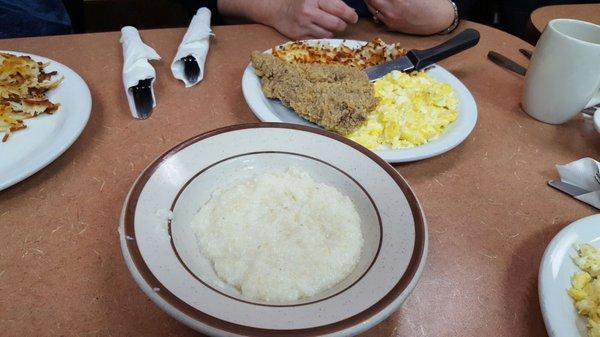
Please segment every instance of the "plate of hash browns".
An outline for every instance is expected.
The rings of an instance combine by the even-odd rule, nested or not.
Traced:
[[[370,82],[364,69],[407,55],[407,50],[397,43],[388,44],[377,37],[369,42],[353,40],[330,39],[294,41],[277,46],[263,52],[257,51],[253,52],[242,79],[242,90],[246,101],[257,118],[264,122],[284,122],[322,128],[339,134],[362,145],[390,163],[408,162],[429,158],[450,151],[466,139],[475,127],[477,116],[476,104],[472,95],[460,80],[439,65],[433,65],[423,70],[409,73],[394,71]]]
[[[88,121],[91,110],[91,97],[89,89],[83,79],[71,69],[57,62],[40,56],[10,51],[0,51],[0,191],[30,176],[50,163],[63,153],[80,135]]]

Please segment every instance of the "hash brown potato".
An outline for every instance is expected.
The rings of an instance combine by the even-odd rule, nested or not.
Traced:
[[[327,43],[317,43],[301,41],[290,42],[277,47],[273,47],[271,51],[274,56],[278,58],[294,64],[331,64],[344,65],[364,69],[371,66],[380,64],[397,58],[406,55],[407,51],[398,44],[387,44],[381,39],[376,37],[360,48],[354,49],[342,43],[342,44],[336,47],[332,46]]]
[[[46,92],[58,86],[61,82],[62,78],[51,80],[58,73],[54,72],[45,72],[46,63],[36,62],[28,56],[18,56],[7,53],[0,53],[0,133],[5,133],[2,138],[2,142],[6,142],[11,132],[26,128],[24,120],[38,116],[41,114],[51,114],[55,112],[60,105],[49,101],[46,97]]]

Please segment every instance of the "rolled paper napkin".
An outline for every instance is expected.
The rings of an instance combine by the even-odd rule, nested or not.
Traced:
[[[565,165],[556,165],[561,181],[577,186],[589,192],[575,197],[577,199],[600,209],[600,182],[597,181],[595,177],[600,168],[600,163],[592,158],[583,158]]]
[[[176,55],[171,65],[171,69],[174,77],[184,82],[186,88],[194,85],[203,79],[204,71],[204,66],[209,47],[209,40],[211,35],[214,35],[210,28],[211,11],[204,7],[199,9],[192,19],[189,27],[183,38],[182,42],[178,48]],[[193,82],[189,82],[185,75],[183,58],[191,55],[194,57],[200,71],[197,79]]]
[[[156,75],[155,69],[150,64],[147,60],[160,60],[160,57],[154,49],[143,43],[137,29],[130,26],[126,26],[121,29],[121,41],[123,49],[123,82],[130,110],[134,118],[141,118],[141,114],[137,111],[131,88],[137,85],[139,81],[149,79],[151,80],[150,88],[153,102],[152,107],[156,107],[156,101],[153,86]]]

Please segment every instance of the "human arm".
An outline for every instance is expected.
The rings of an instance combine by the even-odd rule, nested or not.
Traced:
[[[356,12],[341,0],[255,0],[251,1],[243,0],[219,0],[217,4],[219,12],[224,16],[228,17],[245,19],[271,26],[283,34],[293,39],[326,38],[345,30],[348,24],[356,23],[358,19]]]
[[[401,32],[422,35],[428,35],[441,32],[452,25],[454,18],[454,8],[449,0],[365,0],[372,13],[389,28]]]

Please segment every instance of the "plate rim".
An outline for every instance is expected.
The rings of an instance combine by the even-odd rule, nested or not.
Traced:
[[[564,238],[569,232],[573,231],[575,227],[581,226],[595,219],[600,220],[600,213],[598,214],[594,214],[575,220],[560,230],[551,240],[544,251],[540,264],[538,275],[538,297],[543,319],[547,332],[550,337],[562,337],[555,328],[556,324],[551,318],[550,310],[546,299],[548,290],[546,289],[549,287],[547,278],[550,272],[549,269],[551,266],[551,254],[556,251],[557,247]],[[565,285],[565,293],[569,285]]]
[[[331,132],[306,126],[288,123],[266,123],[262,122],[227,126],[192,137],[176,145],[159,156],[144,170],[134,183],[124,203],[119,229],[123,254],[136,282],[142,289],[158,287],[161,291],[155,292],[144,291],[155,303],[177,319],[195,328],[205,327],[206,332],[214,333],[215,330],[230,334],[253,335],[271,335],[284,332],[289,336],[335,334],[343,334],[349,331],[364,330],[380,321],[392,312],[413,289],[421,275],[427,258],[428,238],[426,219],[422,208],[416,196],[407,182],[394,168],[371,151],[352,141]],[[280,128],[297,130],[316,134],[336,140],[357,150],[379,165],[399,186],[407,200],[414,220],[415,232],[415,243],[410,261],[405,271],[396,284],[385,296],[372,306],[353,316],[340,321],[322,326],[291,330],[284,330],[257,328],[233,323],[208,315],[184,302],[169,291],[153,274],[143,259],[135,240],[125,238],[130,237],[135,238],[135,212],[140,195],[148,181],[163,162],[183,149],[202,140],[227,132],[255,128]],[[141,277],[138,281],[132,269]]]
[[[92,107],[92,99],[89,87],[83,78],[74,70],[62,63],[54,60],[47,57],[25,52],[18,51],[0,50],[3,53],[10,53],[19,56],[29,56],[35,61],[48,62],[65,68],[72,73],[74,79],[79,81],[83,84],[82,88],[86,98],[89,102],[89,107],[82,110],[82,121],[79,127],[69,132],[65,133],[68,139],[54,147],[56,150],[42,156],[36,161],[34,165],[27,165],[24,170],[20,170],[18,174],[8,177],[8,179],[0,179],[0,191],[4,190],[28,178],[41,170],[50,164],[67,151],[82,134],[90,119]]]
[[[432,64],[437,68],[446,73],[454,79],[463,87],[464,91],[468,94],[467,99],[473,106],[473,110],[468,118],[473,120],[471,123],[466,123],[463,136],[458,138],[453,142],[447,145],[437,149],[433,149],[428,152],[420,153],[406,156],[395,154],[403,149],[388,150],[390,149],[372,150],[379,156],[389,163],[397,163],[417,161],[434,157],[450,151],[460,145],[468,138],[475,128],[478,117],[477,104],[471,92],[463,82],[446,69],[438,64]],[[248,85],[249,76],[253,75],[252,66],[251,61],[244,69],[241,81],[242,92],[245,100],[254,115],[262,122],[284,122],[277,117],[267,105],[258,98],[254,99],[248,91],[252,89]],[[297,42],[314,43],[328,43],[341,44],[348,42],[351,44],[362,45],[367,44],[368,41],[349,39],[340,39],[333,38],[329,39],[316,39],[302,40]],[[294,41],[287,41],[263,52],[270,52],[273,48],[277,48],[293,42]],[[410,150],[418,149],[418,147],[407,149]],[[262,110],[269,112],[266,114],[260,111]],[[443,134],[435,140],[443,138]],[[264,116],[269,114],[273,116]],[[315,127],[321,129],[321,127]]]

